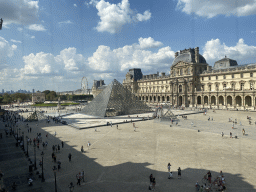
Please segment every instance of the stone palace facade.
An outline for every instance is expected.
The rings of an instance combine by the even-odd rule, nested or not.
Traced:
[[[213,67],[209,66],[203,56],[199,52],[199,48],[197,47],[193,49],[186,49],[175,53],[175,58],[170,69],[170,75],[156,73],[156,74],[143,75],[140,68],[130,69],[123,81],[123,85],[129,89],[135,94],[137,98],[151,104],[168,103],[173,106],[193,107],[227,109],[225,108],[238,109],[255,109],[256,101],[256,87],[255,83],[256,79],[256,64],[238,65],[236,61],[226,57],[216,62]]]

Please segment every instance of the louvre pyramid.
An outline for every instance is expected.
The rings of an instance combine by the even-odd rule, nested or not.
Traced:
[[[162,107],[162,110],[167,109],[167,111],[162,115],[161,116],[161,121],[170,121],[172,118],[172,120],[176,120],[178,118],[172,113],[171,108],[171,106],[166,105]]]
[[[142,113],[151,112],[151,108],[147,106],[144,102],[137,100],[134,94],[132,93],[120,83],[115,79],[104,89],[104,90],[93,99],[93,101],[88,104],[82,112],[83,113],[90,115],[102,117],[117,116],[122,115],[126,115]]]

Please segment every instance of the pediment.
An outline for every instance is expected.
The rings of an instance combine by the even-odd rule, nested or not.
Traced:
[[[175,64],[175,65],[171,67],[172,69],[175,68],[180,68],[188,66],[188,63],[184,62],[185,61],[181,61]]]

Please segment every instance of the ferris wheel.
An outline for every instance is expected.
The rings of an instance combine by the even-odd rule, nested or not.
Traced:
[[[86,77],[83,77],[81,81],[81,89],[84,93],[87,92],[88,86],[88,82]]]

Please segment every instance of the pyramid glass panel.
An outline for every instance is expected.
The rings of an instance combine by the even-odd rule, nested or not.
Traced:
[[[137,100],[134,94],[133,94],[126,88],[120,83],[116,80],[113,80],[100,94],[96,96],[94,100],[88,104],[88,105],[82,112],[89,115],[97,116],[102,117],[106,117],[124,115],[143,113],[150,112],[152,111],[150,107],[147,106],[144,102]]]

